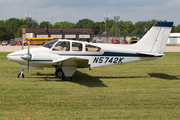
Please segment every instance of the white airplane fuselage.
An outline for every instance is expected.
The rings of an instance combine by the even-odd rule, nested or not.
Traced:
[[[140,61],[151,60],[159,58],[161,56],[156,57],[152,56],[140,55],[137,54],[138,50],[136,51],[134,51],[133,47],[133,45],[126,45],[110,44],[90,43],[77,41],[71,40],[61,40],[61,39],[58,41],[68,41],[71,43],[73,42],[82,43],[84,49],[85,47],[85,45],[92,45],[97,46],[101,48],[100,52],[95,53],[93,52],[88,52],[83,49],[82,51],[54,51],[51,49],[43,47],[36,48],[32,48],[31,47],[30,52],[32,56],[30,63],[30,66],[43,67],[53,67],[60,64],[59,61],[60,60],[64,60],[70,58],[76,61],[80,61],[86,59],[88,62],[88,66],[87,64],[83,66],[84,65],[79,65],[79,67],[77,68],[97,67],[110,65],[126,63]],[[27,65],[27,61],[21,58],[21,56],[25,55],[27,53],[27,49],[19,51],[10,54],[6,57],[10,60],[13,61],[22,65]]]

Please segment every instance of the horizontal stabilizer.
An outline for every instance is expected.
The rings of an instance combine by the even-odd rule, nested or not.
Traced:
[[[136,52],[137,54],[150,56],[160,57],[165,55],[166,54],[153,53],[141,52]]]

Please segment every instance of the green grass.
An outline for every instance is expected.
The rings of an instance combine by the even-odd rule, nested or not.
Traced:
[[[26,70],[25,73],[25,78],[21,79],[17,78],[17,75],[21,69],[20,65],[10,61],[6,57],[7,53],[0,53],[0,119],[5,120],[17,120],[21,119],[23,120],[66,119],[138,119],[164,119],[162,120],[179,119],[180,117],[180,53],[165,53],[166,55],[157,60],[141,62],[95,68],[89,71],[88,69],[77,69],[72,81],[62,81],[61,79],[54,77],[55,69],[45,69],[44,71],[30,70],[29,76]]]
[[[180,46],[179,44],[166,44],[166,46]]]

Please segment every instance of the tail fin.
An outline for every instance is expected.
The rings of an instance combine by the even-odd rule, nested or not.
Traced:
[[[139,42],[135,44],[135,49],[136,49],[140,52],[153,53],[157,53],[161,54],[163,53],[169,36],[172,28],[173,22],[157,22],[142,38]]]

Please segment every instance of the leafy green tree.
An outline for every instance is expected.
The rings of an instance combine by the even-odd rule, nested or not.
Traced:
[[[99,25],[99,34],[103,34],[103,33],[105,30],[105,22],[103,21],[104,22],[100,22]]]
[[[74,23],[69,22],[65,21],[63,22],[56,22],[53,27],[54,28],[73,28],[74,27]]]
[[[180,25],[179,25],[177,26],[176,26],[173,32],[175,33],[179,33],[180,31]]]
[[[144,34],[158,21],[154,19],[153,20],[149,21],[151,20],[147,21],[139,21],[135,23],[135,26],[136,30],[135,34]]]
[[[147,29],[145,26],[148,22],[149,21],[139,21],[137,22],[136,22],[134,26],[135,26],[136,32],[135,34],[144,34]]]
[[[40,23],[39,28],[52,28],[52,24],[48,21],[44,21]]]
[[[171,33],[175,33],[175,30],[176,26],[174,24],[172,27]]]
[[[4,21],[0,21],[0,41],[5,40],[10,40],[11,39],[11,35],[7,26],[5,26]]]
[[[15,38],[23,37],[22,36],[22,28],[26,28],[26,25],[23,25],[18,28],[16,33],[15,34]]]
[[[114,26],[115,22],[112,18],[111,20],[108,21],[108,32],[110,32],[110,29]]]
[[[79,20],[75,25],[75,28],[92,28],[93,34],[95,33],[95,25],[94,21],[93,21],[89,19],[81,19],[83,20]]]
[[[38,26],[38,22],[37,21],[32,19],[31,17],[26,17],[28,18],[22,19],[20,20],[24,21],[24,26],[25,24],[27,28],[37,28]]]
[[[8,27],[7,31],[8,29],[8,33],[10,36],[9,37],[10,39],[14,39],[15,35],[15,34],[17,31],[18,27],[23,25],[25,23],[23,21],[17,18],[11,18],[7,20],[4,22],[4,23],[6,27]]]
[[[92,27],[93,33],[94,34],[99,35],[103,34],[103,33],[105,30],[105,22],[104,21],[102,22],[95,22],[93,28]]]
[[[95,22],[89,19],[81,19],[83,20],[79,20],[75,25],[76,28],[93,28],[95,23],[93,23]]]
[[[115,35],[115,25],[112,25],[112,26],[108,32],[109,35]]]
[[[158,21],[154,19],[150,21],[151,20],[149,20],[144,27],[147,29],[143,31],[145,31],[145,33],[149,30],[150,30],[153,25]]]
[[[118,26],[119,26],[121,31],[120,34],[123,35],[129,35],[134,33],[132,32],[136,29],[135,28],[134,24],[130,21],[125,21],[125,22],[121,20],[121,21],[118,22]]]

